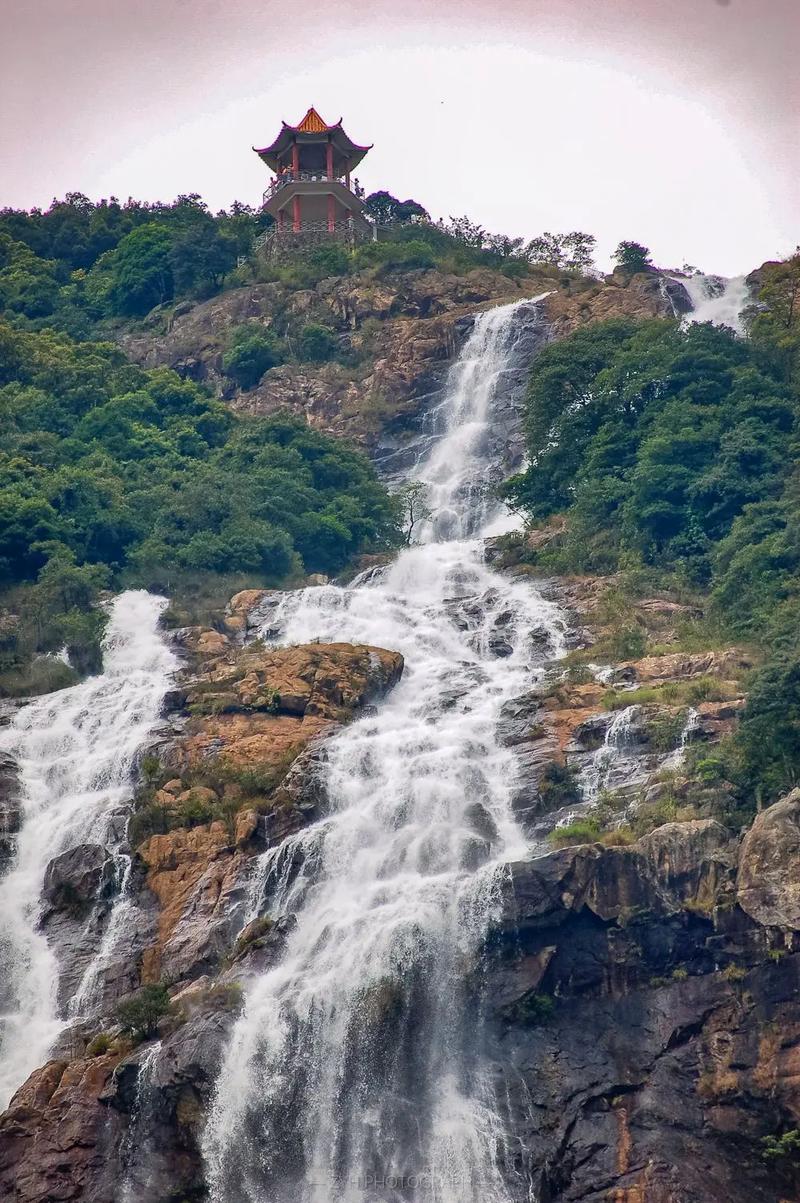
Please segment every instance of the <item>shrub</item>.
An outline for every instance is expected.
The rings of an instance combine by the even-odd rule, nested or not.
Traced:
[[[308,323],[302,327],[298,340],[298,356],[303,360],[315,363],[325,362],[333,357],[337,348],[337,342],[336,335],[329,327],[315,323]]]
[[[306,255],[306,263],[317,279],[347,275],[351,266],[351,258],[347,250],[341,244],[333,242],[317,246]]]
[[[169,808],[157,803],[151,802],[137,808],[135,812],[130,816],[128,824],[128,840],[132,848],[136,848],[154,835],[168,833],[177,825],[174,821],[174,812]]]
[[[108,1052],[112,1044],[112,1038],[108,1033],[100,1032],[89,1042],[86,1048],[86,1055],[92,1057],[102,1056]]]
[[[787,1161],[796,1162],[800,1160],[800,1130],[794,1128],[779,1136],[767,1136],[762,1139],[762,1157],[764,1161],[771,1163],[777,1161]]]
[[[694,776],[704,785],[711,785],[723,780],[726,772],[726,766],[724,761],[717,757],[705,757],[695,762],[693,770]]]
[[[514,1003],[505,1011],[508,1021],[530,1026],[538,1026],[544,1024],[552,1018],[555,1012],[555,1002],[552,996],[544,993],[536,992],[529,992]]]
[[[129,1033],[134,1039],[145,1040],[156,1036],[160,1020],[170,1013],[171,1006],[168,991],[163,983],[145,985],[139,991],[118,1003],[115,1016],[125,1032]]]
[[[682,710],[675,713],[659,714],[647,721],[645,725],[645,733],[649,744],[655,752],[666,753],[671,751],[679,745],[682,733],[686,723],[686,712]]]
[[[637,660],[644,656],[647,648],[647,633],[642,627],[634,623],[624,625],[610,634],[606,642],[608,658],[620,661]]]
[[[589,818],[578,820],[553,830],[549,836],[550,841],[559,846],[566,846],[597,842],[600,835],[600,828],[598,822],[594,819]]]
[[[636,838],[633,832],[628,827],[620,827],[600,834],[599,838],[599,842],[607,847],[625,847],[629,846],[635,842]]]
[[[747,975],[747,969],[739,965],[731,964],[724,969],[721,974],[722,978],[727,981],[733,983],[737,983],[743,980]]]
[[[280,362],[281,356],[277,340],[270,332],[251,333],[237,342],[224,354],[222,362],[223,371],[243,389],[252,388],[259,383],[265,372]]]
[[[376,266],[384,271],[393,270],[431,269],[437,265],[437,255],[428,243],[420,238],[415,238],[409,241],[393,241],[368,243],[359,248],[356,254],[357,263],[361,266]]]
[[[581,802],[581,796],[577,778],[574,772],[569,766],[554,761],[547,765],[540,779],[538,788],[541,799],[546,805],[548,810],[555,810],[562,806]]]

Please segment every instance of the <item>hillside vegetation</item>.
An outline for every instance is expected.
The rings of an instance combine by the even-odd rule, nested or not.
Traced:
[[[308,288],[326,278],[358,275],[375,280],[391,272],[417,273],[432,268],[462,275],[484,265],[518,277],[536,261],[540,271],[579,272],[590,260],[592,239],[580,234],[531,243],[490,234],[465,218],[434,226],[420,205],[377,192],[367,202],[386,238],[351,250],[332,243],[278,266],[247,254],[272,219],[240,203],[214,216],[197,195],[181,196],[173,204],[100,201],[73,192],[44,211],[0,211],[0,407],[6,436],[0,454],[0,570],[5,589],[0,601],[0,694],[51,689],[99,666],[104,613],[98,605],[104,590],[137,585],[170,592],[176,619],[203,614],[203,598],[219,602],[238,586],[282,583],[312,572],[336,573],[354,556],[395,547],[402,538],[400,504],[389,497],[362,453],[307,427],[302,418],[236,416],[205,387],[164,368],[146,370],[132,362],[116,345],[127,336],[152,337],[154,309],[168,328],[178,304],[190,305],[242,284],[275,281],[290,291]],[[333,325],[302,317],[276,331],[263,322],[245,322],[231,332],[220,364],[225,375],[242,390],[254,387],[269,370],[352,356]],[[66,646],[69,661],[52,655]]]
[[[710,593],[710,616],[719,636],[747,641],[760,649],[764,663],[753,680],[746,712],[724,768],[750,800],[776,796],[797,782],[800,766],[800,496],[797,467],[800,396],[800,255],[784,263],[764,266],[760,274],[759,306],[751,314],[749,338],[740,339],[727,329],[698,324],[684,329],[669,321],[615,321],[586,328],[547,348],[534,365],[528,394],[526,426],[530,468],[506,484],[507,496],[538,524],[561,512],[568,518],[563,532],[536,555],[536,562],[558,572],[624,572],[632,589],[639,583]]]

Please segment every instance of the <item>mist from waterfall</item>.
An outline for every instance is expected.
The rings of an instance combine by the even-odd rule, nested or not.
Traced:
[[[368,573],[348,587],[322,586],[287,595],[269,625],[284,645],[316,639],[365,643],[403,652],[406,666],[402,681],[378,708],[328,741],[324,785],[329,804],[324,818],[263,855],[253,868],[253,912],[290,920],[281,959],[247,984],[245,1010],[233,1029],[207,1125],[204,1148],[213,1203],[388,1203],[507,1203],[509,1162],[482,1043],[481,956],[487,928],[498,908],[505,863],[525,854],[526,841],[511,809],[516,760],[496,735],[502,704],[532,687],[546,662],[562,652],[562,615],[528,583],[507,579],[484,565],[481,533],[503,521],[503,510],[485,491],[492,413],[516,346],[515,323],[542,320],[529,301],[482,313],[449,376],[439,439],[411,474],[428,485],[432,513],[422,539],[382,571]]]
[[[715,325],[726,325],[740,335],[744,334],[743,313],[750,300],[750,293],[746,278],[742,276],[729,278],[697,273],[690,276],[673,278],[685,288],[693,308],[684,319],[686,324],[709,322]]]
[[[0,748],[16,757],[21,787],[22,821],[11,866],[0,884],[0,1111],[30,1072],[43,1062],[67,1019],[58,1004],[59,967],[58,950],[52,947],[40,926],[43,904],[42,891],[48,863],[56,856],[83,843],[104,844],[113,849],[125,834],[125,802],[130,796],[132,775],[137,755],[158,719],[163,697],[177,661],[157,632],[158,618],[167,601],[143,591],[127,591],[114,599],[104,640],[103,672],[77,685],[33,700],[19,709],[10,725],[0,733]]]

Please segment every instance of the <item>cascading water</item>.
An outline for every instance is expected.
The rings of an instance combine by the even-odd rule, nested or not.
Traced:
[[[683,319],[687,324],[707,322],[730,327],[738,334],[744,334],[742,315],[749,301],[749,288],[745,276],[734,277],[729,279],[697,273],[691,276],[673,278],[686,290],[692,305],[692,311]]]
[[[668,768],[678,768],[683,764],[687,747],[694,737],[700,726],[700,716],[698,711],[691,706],[687,712],[686,719],[681,734],[679,744],[665,760],[663,767]]]
[[[426,484],[431,517],[419,536],[421,542],[464,538],[479,532],[485,536],[493,518],[502,523],[508,512],[496,504],[490,484],[497,467],[492,461],[492,418],[495,402],[513,365],[517,346],[526,341],[527,324],[513,320],[520,309],[534,306],[548,294],[537,298],[490,310],[478,320],[462,354],[451,370],[444,400],[433,416],[433,425],[438,428],[439,438],[411,473],[411,479]]]
[[[634,741],[633,724],[639,710],[639,706],[631,705],[617,712],[607,726],[603,742],[594,753],[581,775],[581,791],[586,802],[595,803],[603,791],[623,780],[630,780],[632,775],[631,746]]]
[[[0,1110],[23,1080],[44,1058],[66,1021],[58,1004],[59,959],[39,926],[45,870],[53,857],[85,842],[115,846],[125,825],[114,821],[129,792],[134,759],[156,723],[175,659],[157,632],[158,618],[167,601],[142,591],[128,591],[113,600],[106,636],[103,673],[78,685],[40,698],[21,708],[0,739],[0,748],[16,757],[20,777],[23,815],[13,862],[0,883],[0,962],[3,972],[0,990]],[[93,976],[91,963],[83,980]]]
[[[328,746],[326,817],[263,856],[253,878],[258,911],[291,918],[281,960],[249,984],[218,1082],[203,1146],[214,1203],[387,1203],[508,1203],[502,1163],[503,1134],[481,1050],[479,973],[481,945],[498,902],[503,863],[524,854],[526,844],[512,812],[514,756],[496,737],[503,702],[529,689],[538,671],[532,632],[548,631],[551,656],[561,652],[561,615],[528,585],[506,579],[485,566],[479,534],[496,524],[502,509],[479,488],[488,471],[487,435],[509,357],[517,304],[482,314],[450,375],[440,438],[413,476],[429,485],[432,515],[421,544],[408,549],[388,568],[343,588],[324,586],[289,595],[269,623],[283,642],[346,640],[400,650],[407,661],[402,681],[376,713],[342,731]]]

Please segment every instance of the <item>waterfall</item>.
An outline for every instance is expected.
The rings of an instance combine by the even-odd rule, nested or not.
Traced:
[[[246,984],[245,1007],[232,1032],[203,1140],[213,1203],[385,1203],[505,1203],[503,1134],[481,1045],[480,957],[488,925],[497,909],[504,863],[525,854],[526,843],[512,812],[515,760],[495,734],[503,703],[531,688],[543,666],[541,631],[547,632],[550,657],[562,651],[562,616],[527,583],[506,579],[484,565],[480,534],[503,520],[502,508],[481,487],[492,467],[486,447],[518,321],[540,320],[511,304],[481,315],[449,377],[439,438],[412,474],[429,485],[433,514],[421,541],[380,573],[370,572],[347,588],[321,586],[290,594],[269,621],[283,643],[344,640],[400,650],[407,661],[402,681],[375,713],[346,728],[329,742],[326,775],[328,814],[284,843],[285,853],[266,852],[254,872],[251,914],[293,915],[281,960]]]
[[[481,532],[485,535],[491,517],[497,518],[499,509],[489,487],[492,470],[490,445],[494,404],[503,390],[504,380],[514,362],[517,347],[526,342],[526,323],[514,320],[520,310],[533,306],[548,294],[496,308],[481,315],[449,376],[444,399],[434,415],[434,423],[439,427],[440,437],[412,473],[412,478],[426,485],[432,517],[422,532],[420,541],[458,539]],[[534,308],[533,321],[539,317]]]
[[[120,1148],[120,1162],[125,1172],[119,1197],[120,1203],[136,1203],[144,1197],[150,1185],[149,1170],[148,1145],[151,1139],[153,1123],[157,1118],[153,1113],[151,1094],[152,1082],[161,1052],[161,1041],[157,1040],[142,1053],[138,1064],[135,1091],[128,1127]],[[142,1170],[146,1178],[141,1182]]]
[[[158,719],[162,701],[175,661],[157,632],[158,618],[167,601],[142,591],[128,591],[113,601],[104,642],[104,666],[102,674],[24,705],[0,737],[0,750],[11,753],[17,761],[21,783],[22,823],[17,839],[15,859],[0,883],[0,962],[4,979],[0,989],[0,1110],[14,1091],[43,1060],[65,1023],[58,1004],[59,965],[57,953],[40,928],[44,874],[52,858],[85,842],[109,845],[112,854],[125,832],[119,808],[130,795],[131,776],[136,756]]]
[[[623,775],[628,766],[626,750],[629,752],[633,739],[633,723],[640,707],[633,705],[624,708],[617,712],[607,726],[603,742],[596,750],[581,775],[580,785],[584,800],[589,803],[596,802],[603,790],[607,789],[612,780]]]
[[[728,279],[722,277],[697,273],[691,276],[674,278],[687,291],[693,308],[683,321],[688,324],[706,322],[728,326],[740,335],[744,333],[742,314],[749,301],[749,288],[745,277],[741,276]]]
[[[678,768],[683,764],[687,746],[693,738],[701,725],[699,712],[694,707],[689,707],[681,734],[679,744],[669,755],[664,762],[663,767],[668,768]]]

